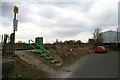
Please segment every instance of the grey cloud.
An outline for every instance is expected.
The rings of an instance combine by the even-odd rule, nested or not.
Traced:
[[[70,37],[75,36],[81,32],[82,31],[78,29],[76,30],[77,29],[70,30],[68,29],[64,30],[64,28],[60,30],[57,30],[53,31],[54,34],[60,37]]]
[[[58,25],[62,27],[63,29],[63,27],[72,28],[85,25],[85,22],[79,19],[75,19],[70,17],[66,18],[62,17],[58,19],[56,25]]]
[[[0,18],[2,15],[2,2],[0,2]]]
[[[73,10],[79,11],[83,10],[82,11],[86,12],[90,9],[91,5],[95,2],[84,2],[80,1],[82,2],[57,2],[52,4],[60,8],[62,8],[64,9],[65,8]]]
[[[43,6],[42,10],[38,13],[43,17],[48,18],[54,18],[58,15],[60,15],[60,14],[57,10],[52,7],[48,6],[50,7]],[[45,8],[44,9],[44,7],[45,7]]]
[[[93,18],[94,21],[93,21],[96,26],[105,26],[106,27],[115,26],[119,25],[117,24],[118,22],[118,16],[117,12],[113,12],[109,9],[110,10],[106,10],[106,12],[101,13],[103,14],[98,14],[99,17],[95,17],[95,21]]]
[[[31,22],[31,20],[29,16],[27,15],[31,15],[32,16],[30,9],[29,5],[30,7],[29,3],[26,3],[25,5],[21,3],[19,4],[21,4],[19,8],[19,12],[18,16],[19,22],[23,23],[30,22]],[[29,6],[26,6],[27,5]]]
[[[120,33],[120,0],[118,3],[118,30]]]
[[[62,36],[67,37],[69,37],[72,36],[70,37],[75,36],[82,32],[86,30],[87,32],[89,29],[87,25],[85,25],[85,22],[79,20],[75,20],[74,18],[74,20],[69,18],[68,19],[58,20],[58,23],[57,21],[56,26],[59,28],[57,28],[52,32],[55,34],[61,36],[59,37],[64,37]]]
[[[2,16],[4,17],[11,18],[13,15],[12,16],[13,12],[13,4],[12,4],[9,2],[2,2]]]
[[[73,2],[69,1],[65,2],[67,1],[60,1],[56,2],[57,1],[53,2],[40,2],[36,3],[35,2],[36,6],[43,5],[47,5],[52,6],[50,5],[64,9],[65,8],[73,10],[71,9],[80,11],[81,7],[83,12],[84,11],[87,12],[91,7],[94,3],[95,2],[90,1],[92,2],[87,2],[81,1],[82,2],[71,1]]]
[[[2,3],[0,1],[0,28],[2,24]]]
[[[96,3],[92,2],[66,2],[62,2],[54,3],[56,2],[52,2],[50,3],[28,3],[24,4],[20,3],[19,2],[20,12],[17,16],[19,23],[23,23],[23,24],[27,22],[32,23],[37,27],[39,27],[41,30],[43,26],[44,27],[51,30],[51,33],[55,35],[55,36],[57,35],[62,38],[67,37],[74,37],[83,32],[89,31],[93,29],[93,27],[97,26],[99,27],[104,26],[108,28],[108,27],[112,26],[116,26],[117,24],[117,12],[114,11],[116,10],[111,9],[108,7],[105,12],[102,12],[95,15],[90,13],[89,11],[92,5]],[[3,21],[4,23],[2,24],[7,25],[8,25],[9,21],[11,21],[13,17],[13,11],[12,11],[14,4],[19,4],[17,3],[4,3],[2,6],[3,11],[2,16],[3,14],[3,18],[7,18],[8,21],[7,22]],[[89,21],[92,23],[90,24],[86,22],[88,21],[85,21],[80,18],[75,18],[70,16],[66,17],[61,11],[56,10],[57,8],[64,9],[68,9],[72,11],[81,12],[82,12],[88,15],[90,17],[85,16],[84,18]],[[37,6],[39,10],[38,9],[38,13],[34,14],[31,13],[31,9],[29,7],[32,5]],[[42,17],[43,19],[44,20],[39,22],[39,18],[38,21],[37,21],[30,17],[35,15],[36,17],[36,15]],[[24,37],[19,36],[22,34],[18,34],[20,35],[16,38],[23,39],[27,39],[27,38],[36,36],[31,34],[27,34],[26,38]],[[5,13],[8,12],[10,13]]]
[[[12,22],[13,14],[13,9],[12,11],[13,7],[12,4],[8,2],[2,2],[2,13],[1,18],[2,16],[2,22],[3,26],[1,27],[10,27],[10,26]]]
[[[116,2],[113,1],[115,0],[111,1],[110,0],[110,4],[109,2],[105,3],[104,3],[101,1],[97,1],[93,4],[88,13],[90,14],[88,18],[88,19],[92,21],[91,23],[95,26],[102,27],[104,30],[109,28],[118,26],[118,10],[117,12],[118,6],[117,7],[118,3]],[[93,12],[90,11],[91,9],[92,11]],[[89,18],[90,17],[92,18]]]
[[[1,14],[2,18],[2,24],[6,26],[9,26],[12,22],[14,14],[13,12],[13,8],[15,5],[19,7],[19,13],[17,15],[17,19],[18,19],[20,23],[24,23],[29,21],[28,13],[29,14],[30,14],[28,8],[26,8],[30,6],[25,7],[27,6],[22,5],[22,3],[10,2],[2,2],[2,16]]]

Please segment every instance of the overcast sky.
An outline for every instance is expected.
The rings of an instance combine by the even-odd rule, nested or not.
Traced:
[[[63,2],[65,1],[56,1],[52,0],[52,2],[44,1],[38,1],[27,2],[23,1],[19,2],[18,1],[14,2],[9,2],[9,0],[8,1],[8,2],[3,1],[1,5],[1,2],[0,4],[2,8],[0,8],[0,18],[2,18],[2,24],[0,24],[0,34],[5,34],[5,33],[9,34],[13,32],[13,8],[15,5],[19,7],[19,13],[17,14],[18,24],[18,29],[16,33],[16,42],[21,40],[25,42],[26,42],[30,39],[33,39],[33,41],[35,37],[43,37],[44,39],[44,43],[47,42],[51,43],[56,41],[57,38],[59,41],[72,40],[80,40],[83,42],[87,42],[88,40],[88,38],[92,38],[92,34],[95,27],[101,28],[102,31],[112,30],[116,30],[118,25],[118,0],[92,0],[78,1],[70,0]],[[1,12],[2,10],[2,14]]]

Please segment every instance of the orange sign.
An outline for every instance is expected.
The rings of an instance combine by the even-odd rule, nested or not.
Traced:
[[[14,6],[14,13],[18,13],[18,9],[20,9],[16,6]]]

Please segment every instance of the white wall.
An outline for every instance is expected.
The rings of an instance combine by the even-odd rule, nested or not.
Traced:
[[[118,42],[119,41],[120,43],[120,35],[119,35],[117,36],[117,32],[115,31],[107,31],[102,33],[103,43],[117,43],[117,38],[119,36]],[[118,33],[120,34],[120,32]]]

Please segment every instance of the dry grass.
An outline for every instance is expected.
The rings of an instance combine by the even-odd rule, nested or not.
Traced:
[[[48,76],[49,74],[41,70],[36,68],[36,67],[25,62],[20,59],[21,58],[15,57],[14,59],[16,60],[16,64],[15,73],[15,77],[17,78],[21,77],[22,78],[37,78],[35,77],[42,78],[48,78]]]
[[[91,53],[92,49],[92,47],[90,46],[82,47],[78,47],[80,46],[73,48],[68,47],[70,46],[64,45],[58,45],[56,46],[57,50],[50,49],[50,52],[53,54],[51,55],[57,58],[58,56],[62,59],[63,63],[63,65],[67,65],[70,64],[79,58]],[[72,49],[72,51],[69,50]]]
[[[26,62],[20,59],[19,57],[15,56],[16,57],[8,56],[3,56],[3,59],[10,59],[15,60],[16,65],[14,70],[12,71],[15,72],[11,75],[13,75],[12,78],[20,78],[20,80],[22,79],[23,80],[23,79],[32,78],[47,78],[51,75],[50,74],[44,71],[37,68],[36,67],[36,66],[29,64]]]

